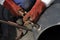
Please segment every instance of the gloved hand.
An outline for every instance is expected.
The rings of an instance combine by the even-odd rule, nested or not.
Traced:
[[[36,0],[36,2],[35,5],[32,7],[32,9],[24,16],[23,19],[24,22],[29,19],[30,21],[36,22],[37,20],[38,19],[40,14],[42,13],[42,10],[44,10],[47,7],[45,5],[43,2],[41,2],[41,0]],[[30,18],[30,19],[29,18]]]
[[[5,0],[3,6],[7,9],[15,16],[20,16],[19,10],[21,10],[23,9],[12,1],[14,0]]]
[[[32,9],[23,17],[23,20],[24,22],[27,21],[29,19],[30,21],[32,21],[32,22],[36,22],[39,17],[40,14],[43,12],[44,9],[49,6],[49,7],[52,2],[54,2],[54,0],[36,0],[36,2],[35,5],[32,7]],[[29,18],[30,18],[30,19]]]

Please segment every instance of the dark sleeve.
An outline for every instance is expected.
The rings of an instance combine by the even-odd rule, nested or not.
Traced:
[[[5,35],[7,37],[7,35],[8,35],[8,40],[12,40],[15,39],[16,36],[16,28],[6,24],[0,23],[0,27],[1,28],[0,31],[2,31],[2,37],[1,37],[1,40],[3,39],[6,40],[7,38],[4,38]],[[13,18],[11,18],[12,15],[11,14],[10,12],[5,8],[2,5],[0,5],[0,20],[5,20],[6,22],[7,20],[13,21]],[[8,32],[8,33],[7,33]],[[8,34],[9,34],[9,35]]]

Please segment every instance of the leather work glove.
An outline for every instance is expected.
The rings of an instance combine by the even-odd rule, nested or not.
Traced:
[[[33,22],[36,22],[39,17],[39,16],[43,11],[43,10],[51,4],[54,0],[36,0],[35,4],[34,5],[30,11],[23,17],[23,19],[24,23],[25,21],[29,20]]]
[[[4,7],[9,10],[12,14],[12,15],[17,16],[21,16],[21,13],[20,15],[19,10],[22,10],[22,8],[16,4],[14,4],[16,3],[12,1],[14,0],[5,0],[3,4]]]

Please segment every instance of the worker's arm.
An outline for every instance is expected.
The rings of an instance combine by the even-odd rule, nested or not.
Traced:
[[[32,22],[36,22],[39,17],[39,16],[43,11],[43,10],[51,4],[54,0],[36,0],[36,3],[35,4],[29,12],[23,17],[23,21],[25,21],[29,19],[29,17]]]

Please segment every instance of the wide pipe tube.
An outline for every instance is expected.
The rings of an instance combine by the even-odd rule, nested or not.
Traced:
[[[51,26],[50,26],[43,30],[42,30],[38,39],[39,40],[60,40],[60,24],[55,25]]]

